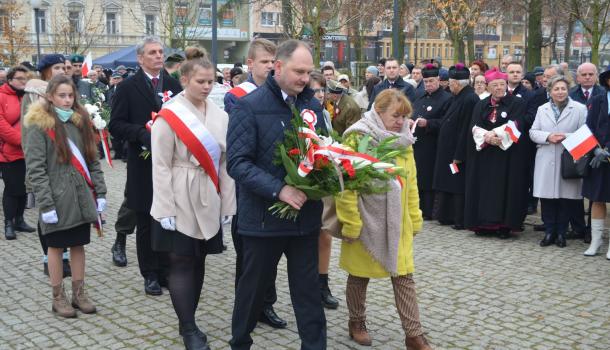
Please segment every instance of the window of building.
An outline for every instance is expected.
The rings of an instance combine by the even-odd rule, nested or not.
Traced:
[[[449,47],[447,46],[445,46],[445,58],[448,58],[449,56]]]
[[[9,28],[10,24],[10,20],[7,11],[3,9],[0,9],[0,33],[2,33]]]
[[[200,6],[199,10],[198,23],[201,25],[212,25],[212,7],[210,3],[202,3]]]
[[[496,26],[494,25],[487,25],[485,28],[485,34],[495,35],[496,33]]]
[[[42,9],[40,9],[38,10],[37,21],[40,34],[41,33],[46,33],[47,31],[46,14],[46,10]]]
[[[146,34],[149,35],[155,35],[155,24],[156,20],[155,15],[151,14],[147,14],[146,16],[145,14],[146,28]]]
[[[223,8],[222,12],[221,23],[220,23],[222,27],[235,27],[236,19],[236,15],[235,8],[231,5],[227,4],[226,7]]]
[[[108,12],[110,13],[106,13],[106,33],[110,35],[113,35],[118,34],[117,15],[118,14],[114,13]]]
[[[176,24],[183,24],[187,23],[188,13],[188,3],[184,2],[176,2],[175,4],[175,8]]]
[[[280,17],[279,19],[280,14],[276,12],[262,12],[261,15],[261,26],[266,26],[266,27],[279,25],[280,23]]]
[[[77,32],[81,32],[81,12],[79,11],[69,11],[68,13],[68,17],[70,32],[76,33]]]

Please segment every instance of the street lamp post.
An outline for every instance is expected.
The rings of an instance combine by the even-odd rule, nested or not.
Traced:
[[[414,64],[417,65],[418,59],[418,35],[419,25],[419,21],[417,18],[414,23],[415,25],[415,45],[414,60],[415,58]]]
[[[36,62],[37,64],[40,60],[41,53],[40,42],[40,37],[39,16],[39,11],[42,4],[42,0],[31,0],[30,3],[34,10],[35,28],[36,34],[37,52],[37,56]]]
[[[217,0],[212,0],[212,61],[215,71],[217,66],[218,61],[217,54],[218,56],[217,41],[217,15],[218,17],[217,10]]]

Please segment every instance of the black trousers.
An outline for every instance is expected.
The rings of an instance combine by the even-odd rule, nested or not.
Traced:
[[[321,350],[326,349],[326,321],[319,290],[318,277],[318,246],[319,232],[313,232],[305,236],[263,237],[242,236],[243,252],[243,271],[237,287],[232,319],[232,338],[230,342],[231,349],[235,350],[250,349],[253,343],[250,334],[255,327],[264,303],[263,296],[272,280],[271,271],[276,268],[283,253],[287,259],[288,278],[291,298],[296,319],[302,350]]]
[[[438,191],[436,196],[438,196],[436,218],[441,224],[448,224],[463,225],[464,221],[464,214],[465,198],[463,194],[456,194]]]
[[[589,231],[590,229],[585,221],[584,200],[583,199],[579,200],[570,200],[569,217],[569,222],[571,226],[573,231],[580,234],[583,234]]]
[[[435,199],[435,191],[419,191],[420,205],[420,209],[424,218],[425,219],[429,219],[433,218],[434,205]]]
[[[161,252],[156,252],[152,250],[151,237],[151,231],[152,217],[147,212],[136,212],[137,221],[136,238],[136,245],[138,262],[141,275],[145,278],[158,279],[166,279],[169,273],[169,258],[167,253]]]
[[[125,196],[124,199],[118,211],[117,216],[117,220],[115,223],[115,229],[117,233],[128,234],[133,233],[136,228],[137,224],[137,217],[136,212],[126,206],[127,200]]]
[[[540,198],[541,204],[541,214],[546,233],[554,233],[565,234],[567,230],[570,217],[570,209],[574,206],[574,202],[579,200],[561,199],[546,199]],[[584,215],[583,220],[584,222]]]
[[[20,159],[12,162],[0,163],[0,170],[2,173],[2,179],[4,183],[4,189],[2,197],[2,203],[5,220],[5,223],[13,220],[18,217],[22,217],[24,213],[27,198],[25,186],[25,175],[26,169],[24,160]]]
[[[235,288],[237,290],[238,283],[243,271],[243,245],[241,241],[241,235],[237,234],[237,215],[234,215],[232,219],[231,228],[231,234],[236,254]],[[270,272],[272,275],[272,282],[266,290],[264,294],[264,306],[272,306],[277,300],[277,295],[275,283],[277,272],[277,266]]]

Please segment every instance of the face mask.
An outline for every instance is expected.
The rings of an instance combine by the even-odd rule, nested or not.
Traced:
[[[60,120],[65,123],[66,122],[68,121],[74,112],[72,109],[66,110],[56,107],[54,107],[57,114]]]

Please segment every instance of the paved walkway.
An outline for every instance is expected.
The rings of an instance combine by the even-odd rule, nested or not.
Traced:
[[[477,237],[471,233],[427,223],[415,240],[416,280],[422,321],[430,341],[438,349],[610,349],[610,262],[602,255],[592,258],[582,256],[586,244],[569,240],[567,248],[538,247],[539,233],[531,232],[531,226],[518,238],[503,240],[493,237]],[[90,295],[98,307],[98,315],[80,315],[77,319],[65,320],[54,317],[50,312],[51,292],[47,278],[43,275],[40,248],[36,234],[18,234],[17,241],[0,240],[0,349],[182,349],[177,331],[177,322],[167,291],[160,297],[146,297],[137,267],[134,234],[128,238],[128,266],[121,269],[112,265],[110,249],[115,236],[111,225],[107,225],[107,236],[101,240],[92,235],[92,243],[87,246],[87,280]],[[197,319],[208,335],[213,349],[227,349],[230,336],[230,321],[233,302],[234,256],[230,235],[224,235],[229,249],[225,254],[208,257],[205,284]],[[390,280],[377,280],[370,283],[367,304],[368,322],[374,349],[404,349],[403,335],[395,308]],[[290,323],[287,330],[275,330],[263,325],[255,329],[253,349],[299,349],[298,335],[288,292],[285,263],[283,258],[277,276],[278,301],[275,310]],[[341,301],[340,309],[328,312],[328,349],[359,349],[347,336],[347,315],[344,292],[346,274],[338,268],[339,242],[334,244],[331,268],[331,289]],[[110,189],[107,221],[113,224],[121,200],[125,178],[125,164],[119,161],[113,171],[105,167],[107,183]],[[35,224],[36,211],[28,210],[27,222]]]

